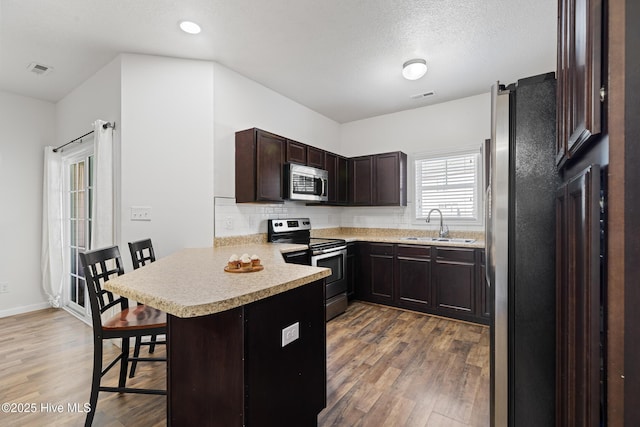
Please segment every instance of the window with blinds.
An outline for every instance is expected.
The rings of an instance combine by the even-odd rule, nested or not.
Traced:
[[[478,195],[479,177],[479,155],[477,151],[425,157],[415,159],[416,197],[416,219],[425,219],[431,209],[439,209],[446,220],[479,221],[479,199]]]

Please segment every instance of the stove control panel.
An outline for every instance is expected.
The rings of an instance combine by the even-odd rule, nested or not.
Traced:
[[[310,230],[311,226],[309,218],[301,218],[297,219],[272,219],[268,220],[268,227],[270,232],[280,233],[281,232],[288,232],[302,230]]]

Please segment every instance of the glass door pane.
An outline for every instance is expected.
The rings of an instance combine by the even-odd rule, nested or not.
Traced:
[[[70,162],[68,168],[69,178],[67,195],[68,199],[68,211],[66,228],[68,232],[66,238],[69,256],[67,268],[68,274],[68,307],[82,317],[88,317],[89,309],[86,303],[86,282],[78,254],[89,249],[91,216],[91,209],[93,161],[93,156],[86,156]]]

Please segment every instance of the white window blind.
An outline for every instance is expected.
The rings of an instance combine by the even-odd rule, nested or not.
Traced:
[[[452,220],[460,220],[477,221],[479,213],[478,202],[478,184],[479,170],[478,166],[479,152],[469,152],[420,158],[415,161],[416,193],[416,219],[426,218],[430,210],[436,208],[442,212],[443,217]]]

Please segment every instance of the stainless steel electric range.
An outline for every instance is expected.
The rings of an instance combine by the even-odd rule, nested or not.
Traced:
[[[314,238],[310,236],[311,226],[309,218],[268,219],[268,241],[275,243],[288,243],[303,244],[308,246],[307,250],[292,252],[283,254],[286,262],[330,268],[333,272],[326,280],[326,317],[327,321],[344,312],[347,308],[346,257],[346,241],[342,239]]]

